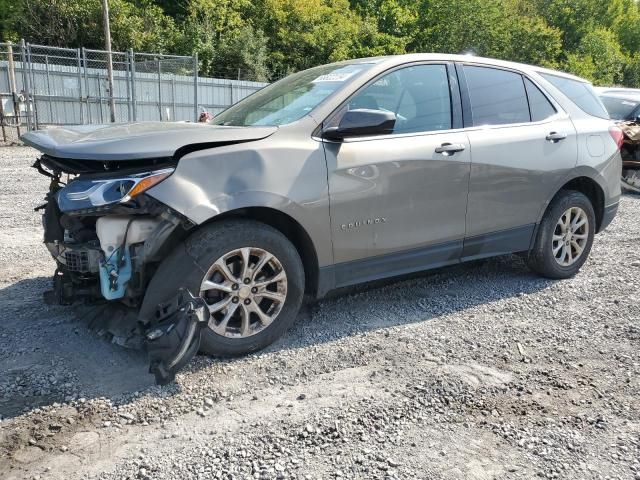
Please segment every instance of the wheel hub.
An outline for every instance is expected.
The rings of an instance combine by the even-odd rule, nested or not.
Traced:
[[[252,296],[251,289],[251,288],[247,286],[244,286],[240,288],[238,292],[238,297],[239,295],[240,299],[244,300],[251,297]]]
[[[282,309],[286,298],[287,288],[287,276],[282,265],[275,255],[256,247],[245,247],[228,252],[217,259],[204,276],[200,289],[200,295],[206,300],[210,313],[209,328],[218,334],[226,337],[241,338],[255,335],[269,326],[276,318]]]
[[[562,266],[569,266],[575,263],[582,255],[585,249],[589,236],[589,221],[586,213],[581,207],[571,207],[562,214],[556,225],[552,240],[552,250],[556,262]]]

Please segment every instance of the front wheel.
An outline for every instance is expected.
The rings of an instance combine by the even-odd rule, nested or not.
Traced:
[[[208,305],[210,314],[208,325],[203,331],[201,341],[201,351],[210,355],[227,356],[241,355],[262,349],[272,343],[284,333],[294,322],[303,299],[305,278],[302,262],[296,249],[282,233],[267,225],[252,220],[227,220],[210,224],[195,232],[161,265],[150,286],[152,289],[155,279],[164,279],[162,290],[167,291],[184,286],[196,295],[200,295]]]
[[[577,273],[587,259],[591,249],[595,233],[596,220],[593,207],[589,199],[583,194],[579,192],[566,190],[559,193],[554,199],[547,210],[539,226],[534,246],[528,256],[528,264],[532,270],[545,277],[555,279],[563,279],[571,277]]]

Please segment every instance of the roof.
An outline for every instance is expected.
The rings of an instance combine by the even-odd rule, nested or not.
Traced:
[[[409,54],[361,58],[359,58],[338,63],[370,63],[395,65],[415,61],[436,61],[469,62],[483,64],[515,69],[525,72],[529,72],[549,74],[571,79],[582,82],[589,83],[589,81],[571,74],[564,72],[543,67],[479,56],[471,55],[448,54],[440,53],[413,53]]]

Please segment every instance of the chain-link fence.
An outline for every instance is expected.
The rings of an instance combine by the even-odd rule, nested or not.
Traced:
[[[198,77],[197,57],[150,54],[132,52],[112,52],[84,49],[69,49],[21,43],[17,44],[0,43],[0,143],[9,144],[17,141],[20,135],[28,130],[54,125],[102,124],[112,122],[159,121],[196,121],[201,109],[215,114],[266,85],[262,82]],[[112,82],[109,81],[109,62],[112,67]]]

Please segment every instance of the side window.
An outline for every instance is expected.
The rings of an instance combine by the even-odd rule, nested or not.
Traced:
[[[396,121],[394,133],[407,133],[433,131],[451,129],[452,123],[451,103],[446,65],[418,65],[397,70],[382,77],[354,96],[347,105],[347,110],[360,109],[376,109],[390,111],[396,115]]]
[[[552,84],[582,110],[586,113],[593,116],[601,118],[608,119],[609,115],[590,84],[585,81],[580,81],[569,78],[540,72],[541,76]]]
[[[552,116],[556,113],[556,110],[546,97],[535,84],[526,77],[524,80],[530,108],[531,116],[531,120],[535,122],[544,120]]]
[[[530,118],[528,102],[523,81],[520,74],[498,69],[464,65],[464,71],[470,98],[473,122],[475,126],[486,125],[496,125],[529,122]]]

